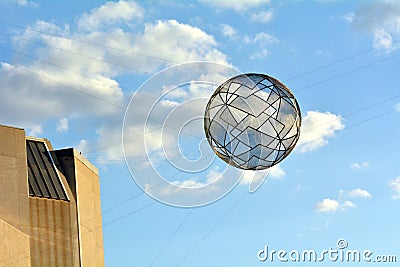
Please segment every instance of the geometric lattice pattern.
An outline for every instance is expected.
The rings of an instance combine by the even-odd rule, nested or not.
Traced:
[[[209,143],[216,154],[227,163],[241,169],[252,170],[259,170],[268,168],[282,161],[293,149],[299,138],[301,122],[301,115],[299,106],[291,91],[284,85],[276,79],[263,74],[250,73],[237,76],[228,80],[218,87],[211,97],[207,105],[204,118],[204,125],[205,133]]]

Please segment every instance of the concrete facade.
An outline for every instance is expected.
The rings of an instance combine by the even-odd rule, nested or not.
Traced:
[[[45,139],[25,137],[25,130],[0,125],[0,266],[104,266],[100,192],[98,170],[74,149],[67,149],[54,151],[49,141]],[[57,175],[50,179],[59,179],[68,198],[63,200],[35,196],[30,189],[31,181],[28,182],[28,173],[32,176],[27,163],[27,144],[28,140],[45,143],[50,153]]]

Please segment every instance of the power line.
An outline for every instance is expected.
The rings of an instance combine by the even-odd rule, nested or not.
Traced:
[[[201,244],[222,222],[240,203],[245,197],[249,193],[245,192],[245,194],[227,211],[202,237],[182,258],[178,263],[176,266],[177,267],[181,265]],[[344,129],[348,129],[362,124],[368,122],[372,120],[386,115],[396,110],[397,109],[391,109],[391,110],[384,112],[364,120],[360,122],[354,124]],[[309,142],[303,144],[314,142],[320,138],[316,139]]]
[[[397,53],[385,58],[375,61],[371,63],[367,64],[361,66],[333,76],[329,78],[319,81],[301,88],[297,90],[294,90],[294,92],[297,92],[305,90],[316,86],[329,81],[339,78],[366,68],[376,65],[380,63],[394,58],[400,55],[400,53]]]
[[[2,32],[0,32],[0,34],[8,36],[13,38],[20,39],[24,41],[36,44],[43,46],[49,47],[53,49],[71,54],[86,58],[92,60],[98,61],[104,63],[119,67],[147,74],[153,74],[152,72],[144,71],[139,69],[113,62],[103,59],[91,56],[76,52],[77,51],[72,51],[58,47],[53,46],[45,43],[43,43],[29,39],[18,36],[12,35]]]
[[[185,255],[176,266],[180,266],[201,244],[223,221],[240,203],[247,194],[245,191],[245,194],[225,213],[203,236]],[[157,254],[156,258],[152,262],[150,266],[153,266],[156,261],[169,244],[185,223],[193,210],[193,207],[190,212],[185,216],[177,228],[172,235],[166,242]],[[343,130],[346,130],[370,121],[377,118],[384,116],[396,110],[397,109],[391,109],[391,110],[381,113],[369,118],[351,125]],[[308,144],[316,141],[325,137],[325,136],[304,143],[300,146]]]
[[[36,72],[24,67],[18,66],[12,64],[6,63],[9,65],[13,67],[14,68],[27,72],[40,77],[47,80],[60,85],[64,86],[64,87],[77,92],[81,94],[92,98],[99,101],[106,103],[119,109],[125,110],[124,109],[126,108],[111,102],[103,98],[99,97],[95,95],[90,94],[84,91],[66,84],[55,80],[44,75]]]
[[[316,72],[335,65],[355,58],[375,51],[380,48],[386,47],[386,45],[384,44],[371,49],[365,50],[346,57],[340,59],[336,61],[334,61],[325,65],[320,66],[312,69],[303,73],[298,74],[290,77],[290,78],[283,80],[283,82],[285,82],[302,77],[309,74]],[[398,43],[400,40],[395,40],[391,43],[393,44]]]
[[[191,208],[190,210],[183,219],[179,225],[170,237],[165,243],[161,249],[159,251],[156,256],[153,260],[149,266],[150,267],[152,267],[154,264],[158,259],[169,244],[182,227],[185,223],[192,213],[194,209],[195,208]]]
[[[341,120],[343,118],[347,118],[355,115],[359,113],[372,108],[391,101],[395,99],[400,98],[400,94],[397,94],[381,100],[348,113],[335,119],[329,121],[321,124],[319,124],[311,128],[304,131],[302,132],[309,132],[322,126],[328,124],[332,122]],[[112,159],[100,158],[87,158],[90,159],[97,159],[101,161],[121,161],[125,160],[125,156],[124,158],[116,158]],[[141,157],[127,157],[129,158],[133,158],[136,160],[148,160]],[[152,158],[165,158],[165,156],[157,155],[153,155]],[[88,154],[93,151],[98,151],[96,150],[89,151],[83,154]],[[195,154],[191,155],[185,154],[185,156],[196,156],[199,154],[193,155]],[[108,147],[103,147],[104,149],[109,147],[107,146]],[[320,138],[323,138],[327,136],[324,136]]]
[[[389,110],[370,117],[364,120],[359,121],[349,125],[346,125],[346,127],[339,131],[343,131],[348,129],[362,124],[382,116],[386,115],[395,111],[398,109],[394,108]],[[350,113],[349,114],[348,116],[343,116],[315,126],[315,127],[311,128],[303,132],[309,132],[322,126],[330,123],[336,121],[341,120],[341,118],[345,118],[371,107],[377,106],[377,104],[373,104],[366,108],[360,109],[359,111]],[[320,140],[330,136],[331,135],[327,134],[326,135],[310,140],[304,143],[298,144],[297,143],[296,148],[301,148],[301,147]],[[105,159],[91,158],[87,158],[90,159],[97,159],[101,161],[123,161],[127,160],[125,158]],[[148,161],[148,159],[144,159],[139,157],[135,157],[134,160],[141,161]],[[158,156],[152,156],[152,158],[165,158],[165,156],[160,155]],[[389,100],[385,99],[387,100],[380,101],[380,104],[387,102]],[[184,155],[187,156],[198,156],[193,154],[194,155]],[[400,95],[397,95],[396,98],[400,97]],[[187,159],[183,159],[181,160],[185,160]]]
[[[91,76],[85,73],[72,70],[53,63],[48,61],[43,60],[33,56],[20,52],[16,50],[0,46],[0,50],[1,49],[12,52],[12,53],[17,54],[36,61],[39,62],[49,65],[56,68],[60,69],[64,71],[70,72],[90,79],[96,80],[104,84],[104,80],[102,80],[96,77]],[[113,86],[112,87],[112,88],[117,89],[119,89],[119,87]]]
[[[400,53],[398,53],[388,57],[375,61],[347,71],[333,76],[331,77],[303,87],[297,90],[292,90],[295,92],[299,92],[316,86],[330,81],[347,75],[367,68],[378,64],[383,62],[394,58],[399,56],[400,54]],[[93,150],[84,152],[84,154],[87,154],[97,150],[95,149]],[[391,99],[398,98],[400,95],[397,95],[390,98]],[[365,110],[366,109],[370,107],[366,108],[361,108],[361,110]],[[388,100],[384,100],[381,102],[386,102],[390,100]],[[354,114],[358,112],[353,112],[353,114]],[[374,103],[373,106],[375,105]]]
[[[130,212],[118,217],[104,223],[102,221],[102,225],[86,232],[86,233],[81,234],[84,235],[92,231],[92,230],[96,230],[116,222],[122,219],[132,215],[149,207],[152,206],[157,203],[157,201],[153,201],[151,202],[138,208],[137,208]],[[121,202],[101,213],[93,217],[88,219],[81,223],[81,225],[86,227],[87,228],[85,225],[86,224],[92,220],[112,211],[121,206],[145,194],[145,192],[143,191]],[[27,250],[26,250],[3,260],[0,264],[2,264],[12,258],[19,255],[23,254],[27,252]],[[168,177],[168,180],[181,174],[181,172],[178,172]],[[17,262],[32,256],[31,254],[30,256],[24,257],[16,261]],[[60,234],[64,234],[68,232],[68,230],[64,230]],[[47,227],[41,227],[41,229],[50,229]],[[69,240],[64,241],[69,243]],[[30,226],[28,225],[21,225],[24,226]],[[1,266],[5,266],[7,265],[3,265]]]
[[[392,56],[391,57],[380,60],[369,64],[358,68],[353,71],[359,70],[363,68],[368,67],[370,66],[381,62],[392,58],[396,56],[398,56],[398,54]],[[333,77],[328,80],[330,80],[344,75],[345,74],[350,73],[352,72],[347,72]],[[323,82],[321,81],[317,83],[319,84]],[[52,80],[53,82],[60,83],[58,82]],[[53,64],[51,65],[53,65],[57,67],[57,65]],[[81,73],[76,73],[82,75],[84,75]],[[48,62],[47,62],[45,63],[52,64]],[[312,86],[316,85],[317,84],[313,84]],[[364,110],[365,110],[365,108],[361,109]],[[25,53],[24,55],[26,56]],[[65,67],[64,69],[66,70]],[[34,74],[36,74],[35,72]],[[45,78],[47,78],[46,76]],[[303,87],[302,89],[304,89]],[[397,95],[396,97],[398,97]],[[110,104],[112,104],[111,102]]]
[[[157,203],[158,202],[154,201],[146,205],[136,209],[125,215],[117,218],[114,220],[106,223],[101,226],[87,231],[83,233],[82,232],[82,236],[92,232],[92,231],[97,230],[107,225],[115,222],[121,219],[141,211]],[[10,259],[14,257],[25,253],[31,249],[29,249],[24,251],[23,251],[4,260],[3,261],[2,266],[9,266],[4,264],[6,262]],[[12,265],[16,263],[17,262],[21,261],[30,257],[32,257],[32,254],[28,255],[30,256],[26,256],[16,260],[9,264],[10,265]],[[63,244],[53,244],[56,246],[62,246],[68,242],[70,242],[70,240],[66,240]],[[66,231],[64,231],[62,234],[66,233]],[[40,249],[39,251],[36,253],[40,253]],[[43,240],[45,239],[41,239],[39,240]]]
[[[176,266],[181,265],[190,255],[215,229],[236,207],[240,202],[247,194],[247,191],[235,204],[231,209],[226,212],[208,232],[197,242],[181,260]],[[129,216],[147,208],[158,202],[154,201],[130,212],[114,219],[103,224],[102,227],[109,225]],[[349,126],[341,131],[343,131],[362,124],[396,111],[396,109],[392,109],[361,121]],[[129,201],[128,199],[108,210],[105,212],[108,212],[120,206]],[[324,137],[320,137],[303,144],[303,145],[309,143],[316,141]],[[130,198],[130,199],[134,199],[140,195],[144,195],[144,192],[141,193]],[[181,172],[179,172],[172,176],[175,176],[181,174]],[[7,258],[2,262],[6,262],[6,261],[11,258]],[[26,258],[26,257],[18,260],[17,262]],[[176,234],[175,234],[169,239],[172,239]],[[183,225],[177,228],[179,229],[184,225],[181,223]],[[19,254],[25,253],[24,251]],[[87,221],[94,219],[92,218]],[[93,230],[86,232],[87,233]],[[168,243],[171,241],[167,241]],[[175,231],[178,232],[179,230]],[[63,232],[66,233],[66,231]],[[98,228],[94,229],[95,230]]]
[[[127,108],[125,107],[119,106],[103,98],[88,93],[84,91],[63,83],[50,78],[42,74],[33,71],[27,68],[14,65],[8,63],[9,65],[13,67],[30,73],[36,75],[40,77],[48,80],[54,83],[58,84],[87,96],[104,102],[124,110]],[[75,73],[90,78],[93,78],[85,74],[64,68],[56,64],[45,61],[43,61],[39,59],[36,59],[40,62],[44,63],[49,64],[58,68]],[[14,50],[5,48],[0,46],[0,48],[5,49],[10,51],[14,51],[19,54],[31,58],[35,58]],[[154,122],[159,124],[163,124],[163,122],[158,121],[150,117],[147,118],[147,119]],[[149,130],[147,134],[153,134],[159,130],[160,129],[154,129],[150,131]],[[187,132],[184,132],[187,134],[193,137],[198,138],[197,136]],[[178,129],[170,127],[170,130]],[[144,132],[143,136],[147,135]],[[84,154],[86,153],[88,152],[84,152]],[[113,146],[115,145],[114,143]]]
[[[128,54],[137,55],[150,58],[156,59],[162,61],[171,63],[176,64],[180,64],[180,62],[173,61],[168,59],[158,57],[132,51],[129,51],[122,49],[101,44],[99,43],[95,43],[84,40],[79,39],[51,33],[32,29],[32,28],[25,27],[16,25],[2,21],[0,21],[0,24],[6,25],[11,27],[18,28],[22,29],[26,31],[30,31],[43,34],[52,36],[60,38],[74,41],[94,46],[100,47],[117,51],[126,53]]]
[[[90,42],[85,40],[65,36],[57,34],[50,33],[32,29],[27,27],[24,27],[12,24],[2,21],[0,21],[0,24],[3,24],[12,27],[23,29],[26,31],[30,31],[39,33],[60,38],[85,44],[104,48],[121,52],[128,54],[140,56],[154,59],[172,64],[181,64],[185,62],[179,62],[167,59],[146,54],[122,49],[97,43]],[[143,71],[139,71],[142,72],[147,73],[149,72]],[[194,67],[196,68],[203,69],[199,67],[198,67]],[[21,38],[25,41],[27,39]]]
[[[211,227],[209,231],[207,231],[199,241],[186,253],[178,263],[176,266],[177,267],[181,265],[193,252],[193,251],[197,249],[202,242],[216,229],[222,222],[240,203],[248,194],[249,196],[248,192],[245,192],[239,199],[237,202],[235,202],[233,206],[221,216],[219,220]]]
[[[129,54],[137,55],[175,64],[181,64],[181,62],[178,62],[167,59],[154,56],[142,53],[131,51],[126,50],[97,43],[90,42],[88,41],[57,34],[36,30],[30,28],[17,25],[9,23],[4,21],[0,21],[0,24],[7,25],[7,26],[22,29],[25,31],[30,31],[60,38],[78,42],[90,45],[104,48],[118,51],[123,52]],[[338,64],[355,58],[375,51],[380,48],[387,47],[383,44],[374,48],[365,50],[340,59],[319,67],[314,68],[310,70],[293,76],[283,81],[289,81],[309,74],[329,67]],[[32,42],[39,43],[34,41],[28,40],[22,37],[13,36],[5,33],[0,33],[0,34],[4,34],[13,37],[20,38],[27,41]],[[398,43],[400,40],[393,40],[392,44]],[[43,45],[50,46],[47,44],[42,44]],[[144,71],[136,70],[142,72]]]
[[[341,77],[345,75],[368,67],[379,63],[392,58],[400,54],[397,54],[392,56],[360,67],[352,70],[351,71],[334,76],[326,80],[315,83],[305,87],[299,89],[298,92],[307,88],[313,87],[322,83],[328,81]],[[177,266],[181,264],[200,244],[222,221],[233,209],[232,207],[217,223],[189,252],[181,261]],[[335,63],[331,63],[322,67],[317,68],[307,72],[303,74],[297,75],[287,80],[290,80],[322,69],[355,57],[370,52],[370,51],[365,51],[344,59],[340,60]],[[393,111],[393,110],[387,112],[379,114],[364,121],[347,127],[346,129],[360,124],[369,121],[378,117],[383,116]],[[61,36],[53,35],[55,36],[72,40],[89,44],[92,44],[81,40],[77,40]],[[105,48],[118,50],[122,51],[120,49],[99,45]],[[143,56],[151,57],[151,56],[146,55],[137,53],[132,53]],[[181,223],[176,232],[177,232],[184,223]],[[152,57],[153,58],[161,60],[166,60],[156,57]],[[135,211],[127,215],[128,216],[137,211]],[[113,223],[115,221],[111,221],[109,224]],[[167,245],[165,247],[168,245],[169,241],[167,241]],[[91,45],[97,45],[96,43]],[[153,203],[147,206],[151,206]],[[137,210],[141,210],[147,207]],[[132,52],[124,51],[130,53]]]
[[[346,75],[354,72],[374,65],[379,63],[393,58],[400,54],[396,54],[391,56],[362,66],[334,76],[324,80],[319,81],[310,85],[303,87],[294,91],[296,92],[304,90],[321,84],[326,82]],[[374,49],[368,49],[370,50],[363,51],[341,59],[323,66],[319,67],[303,73],[304,74],[299,74],[288,79],[285,81],[291,80],[296,78],[328,67],[351,59],[364,54],[374,51]],[[47,34],[57,36],[55,37],[60,37],[74,41],[81,41],[83,40],[78,40],[71,38],[66,37],[38,31],[43,34]],[[19,28],[23,28],[27,30],[33,30],[26,28],[6,23],[0,21],[0,23],[11,26],[15,26]],[[100,149],[95,149],[88,151],[86,151],[82,154],[87,154],[98,150]],[[57,64],[41,61],[50,64],[57,67]],[[85,76],[85,74],[80,73],[75,71],[75,73]],[[20,37],[25,40],[29,41],[36,42],[31,40]],[[88,42],[84,42],[93,45],[99,45],[92,43]],[[117,144],[122,144],[119,142],[111,145],[113,146]],[[68,69],[58,66],[59,68],[67,70]],[[106,61],[101,60],[106,63],[114,64]],[[61,49],[66,52],[72,52],[67,50]],[[95,60],[100,60],[99,59],[88,57]],[[110,147],[111,146],[100,148],[103,149]],[[106,48],[110,48],[112,47],[104,46]],[[141,54],[139,55],[146,56],[145,54]],[[41,45],[49,45],[41,43]],[[114,48],[117,50],[121,50],[121,49]],[[397,39],[394,43],[399,41]],[[15,52],[21,54],[23,53],[17,52]],[[128,53],[130,52],[123,50]],[[123,67],[128,67],[126,66],[120,66]],[[86,55],[78,54],[84,56]],[[58,82],[53,80],[53,82]],[[5,35],[12,36],[7,34]]]

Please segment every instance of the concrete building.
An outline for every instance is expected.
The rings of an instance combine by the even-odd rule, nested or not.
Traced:
[[[0,266],[104,266],[100,192],[98,170],[78,152],[72,148],[54,151],[49,140],[42,138],[27,137],[23,129],[4,126],[0,126]]]

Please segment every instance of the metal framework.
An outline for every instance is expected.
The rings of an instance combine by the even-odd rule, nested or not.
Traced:
[[[253,170],[260,170],[268,168],[282,161],[294,148],[299,138],[301,122],[301,115],[299,106],[293,94],[288,88],[275,78],[262,74],[249,73],[237,76],[228,80],[218,87],[211,97],[207,105],[204,118],[204,129],[209,143],[216,154],[227,163],[240,169]]]
[[[67,195],[64,189],[60,178],[58,174],[52,158],[47,148],[45,143],[41,141],[26,140],[27,160],[28,172],[29,195],[35,197],[47,198],[68,201]]]

